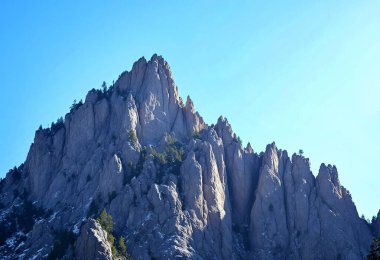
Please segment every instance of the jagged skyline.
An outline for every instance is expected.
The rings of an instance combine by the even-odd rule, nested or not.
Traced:
[[[215,123],[220,114],[227,117],[236,133],[240,135],[245,143],[250,140],[255,151],[262,151],[267,143],[275,141],[278,147],[293,153],[302,148],[311,160],[314,175],[321,162],[337,164],[343,184],[351,191],[360,212],[369,218],[376,213],[380,179],[375,164],[377,156],[379,121],[379,83],[376,73],[380,61],[377,34],[379,5],[373,3],[339,4],[325,3],[300,5],[298,9],[286,7],[278,3],[278,7],[245,3],[240,6],[216,6],[204,3],[203,9],[191,4],[180,7],[176,4],[146,7],[120,4],[107,8],[97,4],[90,7],[76,3],[72,8],[46,4],[20,7],[12,4],[1,3],[2,58],[0,64],[7,98],[3,100],[0,109],[2,119],[0,161],[1,177],[11,168],[24,160],[35,131],[40,124],[46,126],[65,114],[74,99],[84,98],[86,91],[93,87],[99,88],[104,79],[109,85],[123,68],[129,70],[129,64],[144,54],[148,58],[155,52],[164,55],[174,69],[175,78],[183,98],[189,93],[207,124]],[[157,13],[170,13],[156,20]],[[16,14],[26,19],[15,19]]]
[[[372,226],[359,217],[350,192],[341,185],[336,167],[322,164],[315,178],[311,172],[309,159],[297,154],[291,156],[284,150],[278,149],[274,143],[268,144],[263,152],[255,153],[249,144],[245,149],[226,118],[220,117],[215,125],[206,125],[189,97],[185,103],[179,95],[169,65],[162,57],[155,54],[148,60],[140,58],[128,72],[123,72],[110,88],[88,91],[84,102],[73,104],[66,116],[49,127],[38,129],[24,164],[8,173],[6,178],[0,182],[0,213],[1,217],[0,257],[6,259],[18,258],[64,257],[71,259],[92,259],[101,254],[101,259],[112,259],[115,254],[114,241],[108,235],[116,235],[124,239],[129,254],[135,259],[171,259],[175,257],[194,259],[363,259],[367,253],[372,236],[379,236],[380,211]],[[101,213],[101,220],[93,221]]]

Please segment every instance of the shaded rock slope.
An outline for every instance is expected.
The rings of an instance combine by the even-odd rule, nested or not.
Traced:
[[[255,153],[250,144],[243,147],[227,120],[221,116],[215,125],[207,125],[196,111],[190,97],[184,103],[179,95],[168,64],[162,57],[155,55],[148,61],[141,57],[128,72],[124,72],[108,90],[90,90],[84,103],[74,104],[64,119],[52,124],[51,128],[37,130],[25,163],[9,171],[1,182],[0,239],[0,259],[29,258],[39,259],[51,257],[52,250],[65,259],[112,259],[112,248],[107,239],[107,232],[94,220],[103,208],[113,216],[115,237],[124,236],[129,253],[133,259],[171,259],[179,257],[187,259],[363,259],[366,255],[374,232],[379,232],[379,225],[374,229],[359,217],[349,191],[340,184],[335,166],[321,164],[317,178],[311,173],[309,159],[277,148],[274,143],[268,145],[263,153]],[[75,239],[71,239],[58,234],[72,234]]]

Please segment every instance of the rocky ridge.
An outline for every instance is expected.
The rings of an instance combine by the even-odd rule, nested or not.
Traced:
[[[104,207],[113,217],[116,235],[125,237],[128,250],[133,259],[169,259],[179,257],[194,259],[362,259],[366,256],[373,235],[379,235],[379,215],[373,227],[359,217],[349,192],[340,183],[335,166],[322,164],[316,177],[311,173],[309,159],[296,154],[289,156],[287,151],[278,149],[273,142],[260,154],[254,152],[250,144],[243,147],[227,120],[221,116],[215,125],[208,126],[195,109],[191,98],[187,98],[186,103],[180,98],[168,64],[162,57],[154,55],[149,61],[142,58],[137,61],[129,72],[124,72],[107,91],[91,90],[87,95],[84,103],[74,105],[62,121],[53,124],[51,128],[37,130],[25,163],[10,171],[1,182],[0,217],[2,232],[0,239],[0,255],[1,259],[26,258],[47,258],[52,251],[59,231],[66,230],[76,235],[75,240],[64,247],[62,257],[68,259],[111,259],[113,254],[106,233],[94,219]]]

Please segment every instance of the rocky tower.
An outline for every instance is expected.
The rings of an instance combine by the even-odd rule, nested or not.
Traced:
[[[91,90],[87,95],[84,103],[74,105],[62,121],[53,124],[51,128],[37,130],[25,163],[9,172],[1,182],[0,255],[1,259],[26,258],[45,258],[61,244],[61,257],[68,259],[112,259],[111,246],[107,240],[107,233],[94,219],[104,207],[113,217],[116,236],[125,236],[128,250],[133,259],[168,259],[179,257],[196,259],[363,259],[367,252],[374,232],[378,232],[379,217],[374,231],[358,214],[349,192],[340,184],[336,167],[322,164],[316,178],[312,173],[308,159],[295,154],[290,157],[286,151],[278,149],[274,143],[267,146],[265,152],[256,154],[249,143],[245,149],[237,138],[227,120],[221,117],[215,126],[208,126],[196,111],[190,97],[185,104],[179,96],[168,64],[162,57],[155,55],[147,62],[143,57],[135,63],[131,71],[122,73],[117,81],[107,91]],[[58,239],[63,232],[75,235],[67,244]]]

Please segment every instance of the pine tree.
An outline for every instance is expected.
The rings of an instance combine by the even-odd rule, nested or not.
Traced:
[[[105,81],[103,81],[102,86],[103,93],[106,93],[107,91],[107,85]]]
[[[370,260],[380,260],[380,238],[373,238],[373,241],[370,247],[370,250],[368,256],[367,254],[367,259]]]
[[[74,103],[70,106],[70,110],[72,110],[76,108],[77,104],[77,100],[75,98],[73,102]]]
[[[121,255],[126,256],[127,256],[127,250],[125,242],[125,239],[121,236],[119,239],[118,245]]]
[[[107,213],[107,212],[104,208],[103,210],[98,218],[96,219],[97,221],[107,233],[111,234],[113,231],[113,220],[111,215]]]

